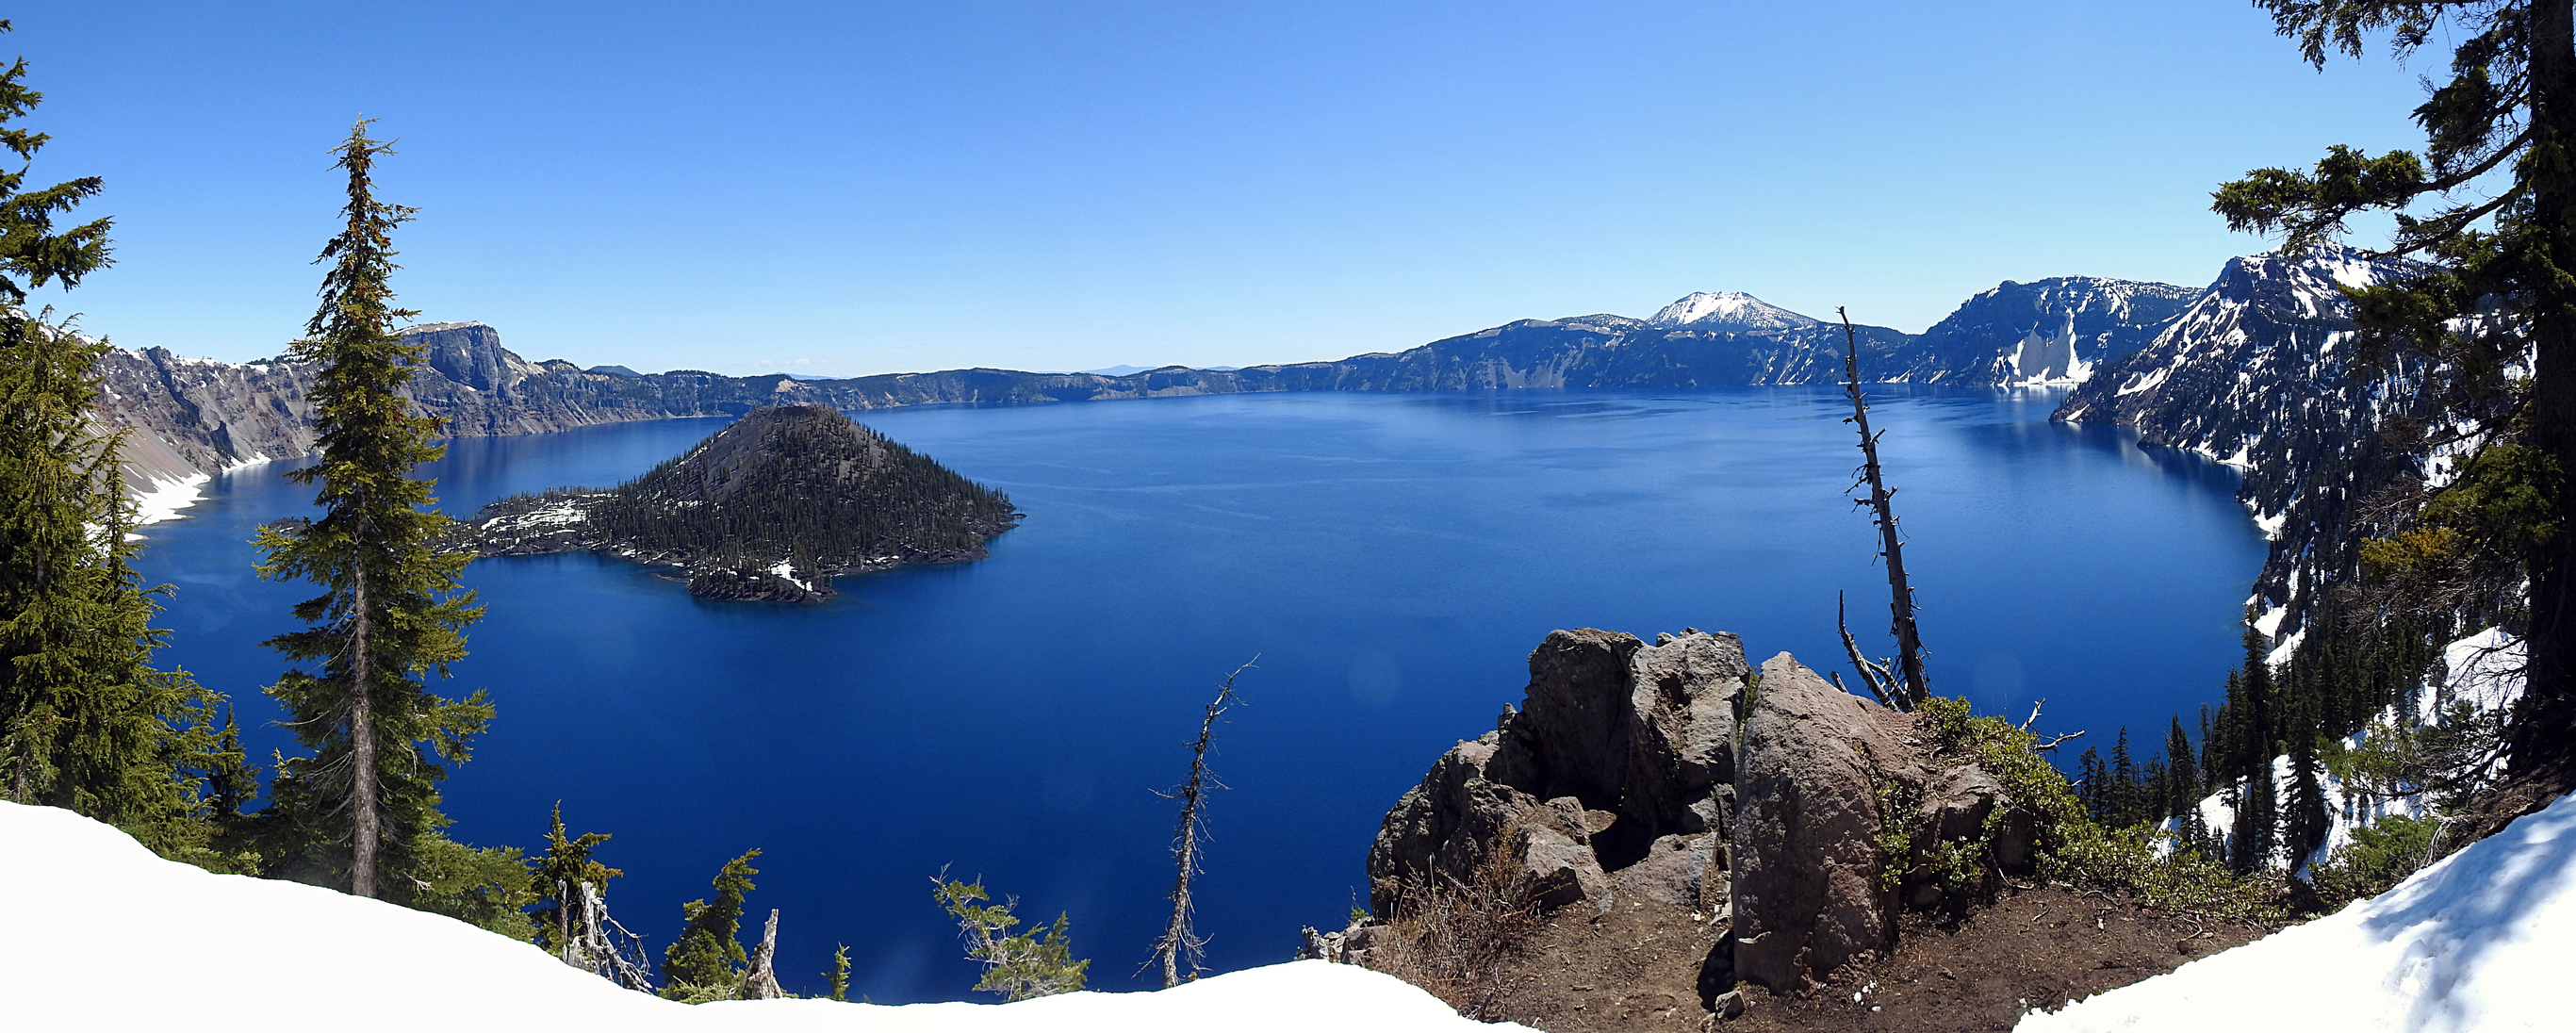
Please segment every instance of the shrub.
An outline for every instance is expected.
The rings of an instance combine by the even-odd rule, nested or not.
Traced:
[[[1492,1020],[1502,990],[1503,962],[1538,925],[1539,910],[1525,867],[1519,863],[1522,840],[1517,824],[1500,836],[1500,846],[1464,880],[1439,871],[1404,878],[1389,914],[1386,938],[1379,941],[1377,968],[1431,992],[1467,1018]]]
[[[1073,960],[1069,954],[1069,916],[1062,912],[1051,926],[1033,927],[1028,933],[1012,934],[1008,931],[1022,921],[1012,913],[1016,899],[987,905],[988,892],[980,880],[970,883],[934,878],[936,899],[959,924],[969,958],[987,966],[974,990],[1001,993],[1007,1002],[1081,990],[1085,983],[1089,960]]]
[[[2355,900],[2385,892],[2430,860],[2432,843],[2442,823],[2434,819],[2387,816],[2368,826],[2355,829],[2351,841],[2335,849],[2326,862],[2312,869],[2312,882],[2321,912],[2335,911]]]

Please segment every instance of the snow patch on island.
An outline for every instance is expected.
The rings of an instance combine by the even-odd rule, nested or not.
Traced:
[[[360,1014],[373,1031],[593,1029],[633,1033],[817,1033],[831,1029],[879,1033],[1232,1033],[1411,1033],[1526,1032],[1526,1027],[1468,1021],[1422,990],[1370,969],[1309,960],[1216,975],[1159,992],[1069,994],[1008,1004],[944,1003],[891,1006],[804,999],[683,1004],[628,990],[560,962],[539,949],[448,918],[298,883],[215,874],[155,856],[121,831],[64,810],[0,802],[0,885],[19,887],[0,946],[0,993],[10,1030],[184,1029],[199,1033],[333,1028]]]
[[[794,568],[790,560],[782,559],[767,571],[772,575],[795,585],[799,588],[808,592],[814,591],[814,587],[806,581],[795,576]]]

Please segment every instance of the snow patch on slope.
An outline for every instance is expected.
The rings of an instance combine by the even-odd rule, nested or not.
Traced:
[[[181,477],[171,478],[155,477],[151,479],[153,487],[136,493],[135,502],[137,509],[136,525],[141,526],[178,518],[181,512],[204,499],[202,489],[211,479],[210,475],[199,473]]]
[[[1226,973],[1155,993],[1078,993],[1009,1004],[944,1003],[891,1006],[812,1000],[745,1001],[689,1006],[630,991],[561,963],[538,949],[451,919],[297,883],[221,875],[159,858],[116,829],[65,810],[0,802],[0,885],[15,887],[5,936],[0,936],[0,996],[9,1030],[187,1029],[195,1033],[340,1028],[361,1015],[368,1030],[436,1032],[532,1029],[773,1033],[836,1030],[906,1033],[1310,1031],[1521,1031],[1525,1026],[1473,1023],[1409,983],[1359,967],[1306,961]]]
[[[2245,946],[2193,961],[2168,974],[2093,996],[2054,1013],[2034,1012],[2017,1024],[2021,1033],[2082,1033],[2158,1029],[2333,1030],[2508,1030],[2565,1028],[2564,959],[2576,955],[2576,797],[2571,795],[2411,877],[2385,894]]]

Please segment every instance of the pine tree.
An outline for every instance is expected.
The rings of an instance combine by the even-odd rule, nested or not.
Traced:
[[[2109,772],[2096,748],[2088,746],[2079,756],[2076,790],[2078,801],[2088,818],[2097,825],[2112,826],[2112,820]]]
[[[2111,815],[2109,823],[2112,827],[2125,828],[2143,820],[2141,801],[2139,770],[2133,761],[2129,751],[2127,730],[2124,725],[2117,735],[2110,760],[2110,782],[2106,806]]]
[[[593,850],[613,838],[608,833],[589,833],[576,837],[567,836],[559,800],[554,809],[545,854],[535,865],[534,886],[541,903],[533,915],[538,943],[553,953],[562,954],[567,942],[579,942],[588,932],[581,906],[581,893],[584,883],[604,899],[609,880],[624,875],[622,870],[609,867],[592,858]]]
[[[107,218],[57,231],[54,222],[103,189],[94,176],[27,191],[24,165],[0,173],[0,798],[64,807],[117,824],[162,853],[178,856],[203,843],[206,829],[196,819],[198,768],[212,743],[203,692],[182,674],[154,671],[148,661],[164,634],[148,626],[162,588],[145,589],[131,567],[133,510],[122,484],[121,437],[95,431],[89,414],[100,388],[94,366],[109,347],[26,310],[32,290],[58,283],[68,290],[110,262]],[[26,62],[20,58],[0,74],[0,144],[29,164],[50,137],[7,125],[36,108],[43,96],[25,85]]]
[[[2283,816],[2283,839],[2294,866],[2301,863],[2324,842],[2332,827],[2320,780],[2318,758],[2313,735],[2299,734],[2287,744],[2291,762],[2292,779]]]
[[[2205,793],[2199,778],[2199,768],[2189,739],[2177,714],[2172,721],[2165,750],[2169,759],[2168,780],[2168,795],[2162,806],[2174,818],[2177,837],[2186,845],[2196,849],[2205,846],[2206,831],[2202,826],[2198,804]]]
[[[2403,573],[2414,557],[2482,571],[2481,581],[2511,590],[2529,579],[2526,688],[2514,708],[2508,743],[2510,777],[2528,787],[2511,809],[2537,808],[2576,784],[2576,656],[2576,495],[2565,482],[2576,469],[2576,0],[2259,0],[2309,63],[2321,69],[2332,51],[2362,57],[2368,41],[2382,37],[2400,58],[2437,39],[2452,49],[2449,76],[2412,115],[2428,136],[2424,154],[2399,149],[2375,156],[2337,145],[2308,172],[2260,168],[2216,191],[2213,208],[2236,230],[2283,233],[2291,250],[2343,235],[2351,215],[2393,212],[2398,232],[2379,256],[2415,256],[2432,264],[2402,282],[2352,292],[2364,352],[2387,356],[2400,344],[2430,357],[2419,383],[2453,381],[2470,414],[2484,421],[2485,443],[2456,476],[2426,499],[2417,520],[2440,534],[2370,543],[2362,558],[2386,573]],[[2527,381],[2510,379],[2526,351],[2534,354]],[[2445,609],[2467,602],[2455,596],[2429,600]]]
[[[2234,743],[2239,769],[2232,774],[2244,780],[2232,831],[2231,861],[2239,872],[2255,872],[2269,865],[2277,846],[2278,814],[2273,759],[2278,755],[2271,709],[2273,681],[2265,650],[2266,638],[2254,627],[2250,610],[2242,641],[2246,653],[2243,670],[2235,685],[2241,716]]]
[[[267,526],[259,533],[263,578],[310,580],[325,592],[295,606],[294,615],[313,626],[266,642],[297,665],[267,690],[288,710],[288,725],[315,755],[288,761],[273,785],[270,832],[299,856],[300,875],[376,897],[445,826],[435,787],[449,765],[469,758],[468,742],[492,717],[481,691],[461,703],[431,694],[422,679],[465,656],[463,629],[482,614],[458,583],[466,554],[437,552],[430,544],[448,519],[430,509],[432,484],[408,476],[414,466],[440,457],[436,419],[415,415],[400,391],[412,378],[421,350],[398,337],[394,323],[417,314],[393,306],[391,233],[413,210],[374,199],[374,161],[390,147],[369,137],[363,119],[335,151],[348,178],[345,228],[323,249],[322,305],[288,355],[320,366],[312,391],[320,462],[286,475],[301,484],[320,484],[318,520]]]
[[[739,981],[750,959],[738,939],[743,905],[748,893],[756,889],[750,878],[760,873],[749,863],[761,853],[756,847],[727,863],[713,881],[714,903],[699,899],[683,905],[684,930],[666,951],[662,971],[667,983],[663,996],[680,999],[704,996],[707,991],[730,988]]]

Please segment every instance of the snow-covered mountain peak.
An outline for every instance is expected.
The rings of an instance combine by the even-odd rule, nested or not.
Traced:
[[[1651,325],[1668,328],[1686,327],[1737,332],[1760,332],[1807,328],[1821,325],[1821,321],[1770,304],[1742,292],[1695,292],[1664,307],[1648,320]]]

